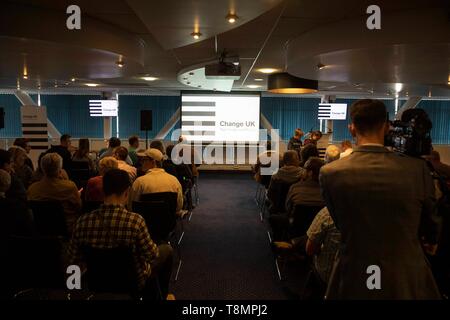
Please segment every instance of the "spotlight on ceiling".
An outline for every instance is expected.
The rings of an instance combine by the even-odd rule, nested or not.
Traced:
[[[307,79],[296,77],[286,72],[282,72],[269,75],[268,80],[268,91],[272,93],[291,94],[303,94],[314,93],[318,91],[318,81],[316,80]]]
[[[235,23],[237,21],[238,17],[237,15],[230,13],[226,16],[227,21],[231,24]]]
[[[317,63],[317,68],[320,70],[324,69],[326,66],[324,64],[320,63],[318,65]]]
[[[75,82],[76,80],[75,76],[74,78],[73,76],[71,79],[72,82]]]
[[[277,72],[279,70],[272,68],[260,68],[258,71],[265,74],[269,74]]]
[[[256,81],[261,82],[265,80],[261,78],[260,78],[255,78],[254,81]]]
[[[141,78],[142,80],[149,81],[154,81],[158,79],[159,78],[149,76],[145,76]]]
[[[27,80],[28,79],[28,75],[24,74],[23,77],[23,79]]]
[[[258,85],[247,85],[248,88],[255,89],[260,88],[260,86]]]
[[[116,64],[119,68],[123,68],[125,64],[126,63],[122,60],[118,60],[116,63]]]
[[[85,85],[89,87],[96,87],[100,85],[96,83],[95,83],[86,83]]]
[[[191,36],[195,39],[197,40],[203,35],[199,32],[194,32],[192,34],[191,32]]]

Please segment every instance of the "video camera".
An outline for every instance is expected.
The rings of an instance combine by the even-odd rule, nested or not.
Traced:
[[[402,120],[390,121],[391,127],[389,132],[385,137],[385,145],[392,147],[394,151],[415,157],[420,157],[424,155],[429,155],[432,149],[431,137],[430,135],[432,127],[432,123],[427,114],[423,109],[409,109],[404,111],[400,119]]]

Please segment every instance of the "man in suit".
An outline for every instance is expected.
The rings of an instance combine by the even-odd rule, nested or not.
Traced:
[[[440,295],[436,285],[422,246],[430,248],[437,242],[437,229],[433,219],[435,204],[433,183],[425,161],[392,152],[384,147],[384,137],[388,130],[389,125],[386,120],[386,108],[381,101],[367,99],[358,101],[351,106],[349,130],[356,139],[358,145],[349,156],[322,167],[320,174],[320,180],[322,195],[333,219],[342,236],[342,241],[327,290],[326,298],[331,299],[439,299]]]

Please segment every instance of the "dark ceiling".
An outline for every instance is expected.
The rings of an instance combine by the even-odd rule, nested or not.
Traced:
[[[376,1],[381,9],[382,30],[370,31],[364,26],[367,18],[366,9],[374,1],[358,0],[324,1],[283,0],[164,0],[83,0],[79,1],[53,0],[3,1],[0,16],[0,88],[16,88],[18,84],[25,89],[60,90],[88,89],[86,83],[96,83],[101,86],[91,90],[104,90],[164,92],[190,89],[177,81],[177,73],[187,67],[212,61],[225,48],[229,53],[239,55],[242,71],[241,79],[234,83],[233,90],[266,90],[266,75],[258,71],[262,68],[273,68],[303,77],[319,79],[320,94],[386,95],[395,93],[395,83],[403,83],[399,96],[413,95],[450,97],[450,25],[448,0],[416,0]],[[65,27],[67,6],[77,4],[82,12],[82,30],[70,31]],[[224,17],[230,12],[235,12],[239,18],[235,24],[229,24]],[[203,34],[197,41],[190,34],[196,30]],[[158,77],[156,81],[144,81],[141,76]],[[126,65],[120,69],[115,62],[122,59]],[[322,70],[316,69],[319,62],[327,66]],[[22,78],[25,68],[29,79]],[[246,86],[260,86],[255,89]]]

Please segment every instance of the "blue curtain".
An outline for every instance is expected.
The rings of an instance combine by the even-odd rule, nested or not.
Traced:
[[[281,137],[286,140],[293,136],[295,128],[302,128],[305,133],[312,129],[317,131],[319,128],[318,111],[318,105],[321,99],[311,98],[267,97],[263,97],[261,100],[261,111],[272,125],[274,129],[279,129]]]
[[[347,112],[347,116],[346,120],[337,120],[333,121],[333,141],[339,141],[348,140],[352,141],[352,137],[348,129],[348,125],[350,124],[350,105],[359,99],[336,99],[336,103],[346,103],[348,107]],[[383,100],[383,102],[386,106],[387,111],[389,114],[389,120],[393,120],[395,116],[395,99],[390,99],[388,100]],[[401,105],[400,101],[398,105]]]
[[[6,128],[0,129],[0,137],[6,138],[7,137],[18,137],[22,136],[21,123],[21,114],[20,110],[21,104],[17,98],[12,94],[0,94],[0,108],[4,109],[5,116],[4,123]]]
[[[153,139],[181,105],[181,96],[135,96],[119,95],[119,132],[121,137],[125,138],[135,134],[145,139],[145,132],[140,130],[140,110],[152,110],[153,122],[153,130],[148,131],[149,139]],[[165,139],[170,139],[173,131],[174,130],[180,127],[179,121]]]
[[[432,140],[433,144],[450,144],[450,101],[423,100],[419,103],[418,108],[423,108],[427,113],[433,123],[433,127],[431,132]]]
[[[103,119],[100,117],[90,117],[89,112],[89,100],[94,99],[101,99],[101,96],[83,95],[41,95],[41,105],[47,107],[47,115],[59,131],[63,134],[67,133],[74,137],[78,137],[103,138]]]

